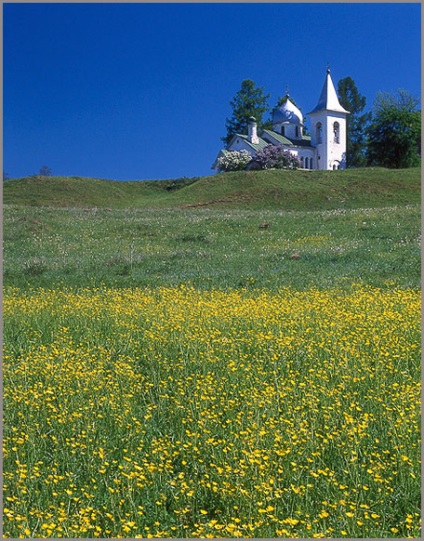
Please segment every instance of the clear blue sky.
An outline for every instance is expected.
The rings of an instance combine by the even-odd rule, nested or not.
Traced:
[[[3,5],[4,43],[4,82],[3,169],[12,179],[37,173],[42,165],[48,165],[56,175],[81,176],[121,180],[141,180],[201,176],[211,174],[211,166],[221,146],[220,138],[225,135],[225,118],[231,116],[230,101],[240,88],[242,80],[251,79],[271,95],[271,108],[288,85],[292,97],[305,114],[315,106],[321,91],[328,61],[335,86],[341,78],[351,76],[370,108],[379,90],[395,92],[401,87],[420,97],[421,5],[404,3],[364,4],[349,3],[209,4],[82,4],[23,4]]]

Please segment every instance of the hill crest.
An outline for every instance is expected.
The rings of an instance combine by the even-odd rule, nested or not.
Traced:
[[[27,177],[7,180],[3,184],[3,202],[7,205],[71,208],[197,208],[211,207],[227,208],[301,210],[320,210],[338,208],[378,207],[402,204],[421,203],[421,168],[394,170],[379,168],[365,168],[339,171],[268,170],[264,171],[234,172],[195,178],[187,178],[153,181],[119,181],[79,177]]]

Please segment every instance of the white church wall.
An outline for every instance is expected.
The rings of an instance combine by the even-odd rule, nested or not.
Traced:
[[[345,114],[331,111],[323,111],[311,116],[311,144],[316,147],[318,160],[318,169],[323,170],[331,170],[343,167],[346,150],[346,125]],[[337,134],[337,138],[335,137],[334,128],[336,122],[338,127]]]
[[[346,147],[346,124],[345,115],[335,112],[331,112],[327,117],[326,121],[327,141],[327,153],[325,165],[327,170],[331,170],[341,168],[343,168],[345,159]],[[335,123],[338,127],[338,133],[336,138],[334,131]]]
[[[303,169],[316,169],[317,163],[316,158],[316,154],[314,149],[305,149],[303,148],[298,150],[298,157],[300,161],[302,170]]]
[[[327,138],[327,124],[324,118],[320,115],[311,115],[311,145],[316,148],[316,156],[314,169],[325,169],[324,165],[327,161],[327,157],[326,146],[325,142]]]
[[[231,144],[227,150],[232,151],[237,150],[235,151],[246,150],[252,156],[253,156],[257,153],[255,151],[244,139],[240,138],[236,138]]]

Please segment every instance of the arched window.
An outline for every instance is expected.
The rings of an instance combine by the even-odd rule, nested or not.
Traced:
[[[295,128],[295,136],[296,138],[299,137],[299,128],[297,125]]]
[[[322,124],[319,122],[316,126],[316,133],[317,143],[322,143]]]
[[[305,160],[305,168],[308,169],[308,157],[306,157]]]
[[[314,159],[310,158],[310,169],[313,169],[313,160]]]
[[[334,141],[335,143],[339,143],[340,141],[340,126],[338,122],[334,122],[333,127],[334,137]]]
[[[281,135],[283,135],[284,137],[285,133],[285,127],[283,126],[281,126]]]

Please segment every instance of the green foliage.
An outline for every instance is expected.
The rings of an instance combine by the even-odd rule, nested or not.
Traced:
[[[374,113],[373,120],[367,131],[368,139],[367,157],[369,165],[378,165],[390,168],[406,168],[415,166],[420,163],[421,135],[421,111],[416,110],[419,100],[404,90],[399,90],[397,95],[380,91],[374,104]]]
[[[235,133],[247,134],[248,119],[253,116],[256,120],[258,125],[258,129],[264,128],[263,115],[268,109],[268,100],[270,95],[264,93],[264,87],[257,88],[254,81],[247,79],[242,81],[241,88],[230,103],[233,110],[231,118],[226,118],[226,123],[227,135],[221,139],[227,144]]]
[[[366,137],[365,130],[367,125],[371,119],[371,112],[360,114],[364,109],[366,105],[366,98],[360,94],[352,78],[347,77],[338,81],[338,91],[341,105],[351,113],[347,117],[347,156],[346,158],[348,167],[362,167],[366,165]]]

